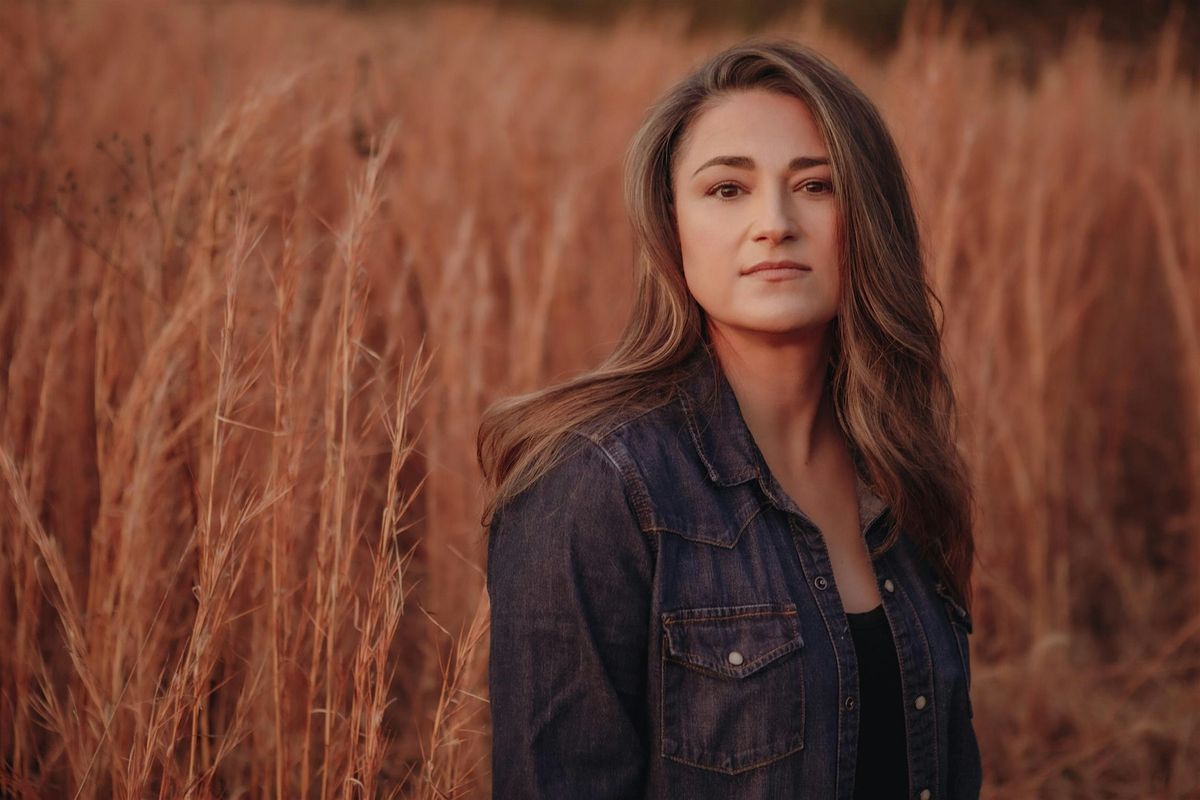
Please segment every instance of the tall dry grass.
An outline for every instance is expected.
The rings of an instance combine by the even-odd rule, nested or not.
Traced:
[[[620,154],[647,105],[672,79],[735,35],[684,39],[685,19],[627,17],[610,29],[588,29],[458,7],[371,17],[271,5],[11,0],[0,5],[0,575],[0,794],[17,797],[479,797],[487,792],[486,600],[473,435],[480,410],[497,395],[531,388],[597,361],[614,341],[629,301],[631,246],[620,203]],[[965,47],[956,21],[911,14],[897,52],[876,63],[805,15],[775,29],[824,49],[879,101],[900,141],[914,183],[963,402],[963,439],[981,496],[973,698],[989,797],[1200,797],[1200,517],[1200,91],[1173,67],[1180,40],[1165,32],[1154,71],[1135,84],[1085,27],[1032,83],[1005,72],[1001,47]]]

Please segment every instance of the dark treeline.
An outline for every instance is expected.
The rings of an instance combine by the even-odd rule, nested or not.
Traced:
[[[1200,65],[1200,0],[940,0],[942,12],[962,11],[966,16],[965,34],[970,41],[1003,38],[1014,59],[1014,69],[1033,72],[1040,60],[1056,54],[1073,25],[1090,24],[1105,41],[1128,53],[1131,73],[1148,67],[1144,53],[1170,21],[1179,23],[1179,68],[1196,73]],[[534,12],[561,19],[605,23],[627,9],[686,9],[690,14],[694,30],[729,25],[749,33],[759,29],[801,4],[794,0],[466,0],[479,5]],[[880,55],[886,54],[896,40],[909,0],[830,0],[820,3],[823,19]],[[389,8],[427,6],[438,0],[296,0],[300,2],[340,4],[355,10],[385,10]]]

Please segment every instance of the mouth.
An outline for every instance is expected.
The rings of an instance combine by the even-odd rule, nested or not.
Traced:
[[[785,260],[781,261],[766,261],[760,262],[743,271],[741,275],[762,274],[766,276],[781,275],[799,272],[811,272],[811,267],[794,261]]]

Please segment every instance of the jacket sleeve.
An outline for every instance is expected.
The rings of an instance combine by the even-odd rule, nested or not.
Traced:
[[[629,798],[643,795],[647,752],[646,668],[653,562],[652,544],[639,526],[618,467],[600,446],[585,439],[580,448],[495,513],[489,533],[487,575],[491,612],[489,685],[493,733],[492,744],[493,798],[550,798]]]

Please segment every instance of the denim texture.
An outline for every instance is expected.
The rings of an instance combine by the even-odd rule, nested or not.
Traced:
[[[487,577],[491,608],[490,683],[494,798],[789,798],[853,799],[858,723],[858,674],[854,646],[822,536],[775,480],[751,436],[726,377],[704,357],[676,399],[617,425],[577,431],[571,454],[531,487],[496,511],[489,531]],[[901,666],[910,784],[904,796],[920,800],[965,800],[979,796],[982,773],[969,692],[971,616],[952,598],[906,536],[873,564]],[[859,479],[859,517],[869,547],[880,543],[892,522],[889,508]]]

